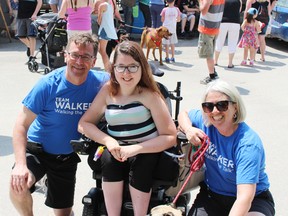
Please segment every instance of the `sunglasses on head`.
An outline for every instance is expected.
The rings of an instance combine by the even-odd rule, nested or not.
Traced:
[[[216,107],[218,111],[223,112],[228,110],[228,107],[229,103],[233,103],[234,104],[235,102],[227,100],[222,100],[224,101],[219,101],[215,103],[210,102],[206,102],[202,103],[202,108],[205,113],[211,113],[213,110],[215,105],[215,107]]]

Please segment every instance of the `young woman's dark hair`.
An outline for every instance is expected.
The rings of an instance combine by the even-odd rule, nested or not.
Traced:
[[[247,13],[246,15],[246,19],[248,23],[251,23],[254,19],[254,15]]]
[[[142,71],[142,75],[141,79],[138,84],[138,89],[141,93],[141,88],[146,88],[152,91],[158,93],[162,98],[162,95],[153,77],[151,69],[145,56],[143,52],[143,51],[138,43],[131,41],[124,41],[117,45],[114,51],[114,57],[112,62],[111,81],[111,89],[112,95],[116,95],[118,92],[120,87],[119,84],[116,79],[115,75],[114,66],[119,54],[122,54],[130,56],[136,61],[139,63]]]

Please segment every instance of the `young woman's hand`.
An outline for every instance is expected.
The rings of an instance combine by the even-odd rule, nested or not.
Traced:
[[[123,146],[121,146],[120,151],[120,157],[123,162],[125,161],[129,158],[137,155],[138,153],[138,146],[136,143],[135,145]]]
[[[120,148],[122,147],[120,147],[118,142],[116,140],[112,142],[111,140],[107,145],[106,143],[106,146],[108,150],[112,155],[115,159],[121,162],[122,160],[120,154]]]

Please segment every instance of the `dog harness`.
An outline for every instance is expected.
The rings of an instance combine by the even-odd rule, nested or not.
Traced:
[[[153,32],[156,32],[156,34],[153,34],[157,36],[155,37],[153,37],[151,33],[150,36],[151,40],[155,43],[156,47],[160,47],[161,41],[162,39],[159,37],[156,31]]]

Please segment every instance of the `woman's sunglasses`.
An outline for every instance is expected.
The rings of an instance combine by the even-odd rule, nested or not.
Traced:
[[[228,110],[229,103],[233,103],[234,104],[235,102],[227,100],[222,100],[224,101],[219,101],[215,103],[210,102],[206,102],[202,103],[202,108],[205,113],[211,113],[213,110],[215,105],[215,107],[216,107],[218,111],[223,112]]]

